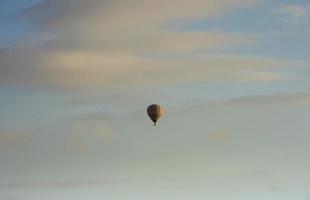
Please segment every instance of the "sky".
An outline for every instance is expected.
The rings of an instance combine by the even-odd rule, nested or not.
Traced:
[[[186,200],[193,199],[234,200],[310,200],[310,129],[309,125],[310,111],[310,2],[306,0],[170,0],[161,1],[141,0],[0,0],[0,200],[82,200],[86,199],[137,200]],[[158,102],[165,110],[165,114],[154,127],[146,112],[147,105]]]

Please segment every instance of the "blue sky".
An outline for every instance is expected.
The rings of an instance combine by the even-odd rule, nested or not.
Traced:
[[[309,35],[310,31],[310,5],[308,1],[216,0],[169,0],[160,2],[144,0],[131,1],[119,0],[68,0],[64,1],[40,0],[1,0],[0,5],[0,160],[0,199],[116,199],[212,199],[216,200],[237,199],[269,200],[286,199],[308,200],[310,196],[309,151],[310,83]],[[159,103],[164,107],[166,114],[154,128],[146,113],[146,107],[153,103]]]

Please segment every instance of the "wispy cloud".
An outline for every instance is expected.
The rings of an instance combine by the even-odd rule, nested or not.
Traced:
[[[36,49],[32,52],[31,48],[27,50],[16,50],[12,53],[7,52],[1,55],[0,58],[3,64],[0,70],[1,84],[22,84],[63,88],[90,88],[123,86],[156,85],[167,85],[190,82],[213,81],[267,81],[287,79],[292,77],[283,76],[272,69],[291,66],[294,67],[300,64],[300,62],[288,62],[283,60],[241,56],[233,55],[206,55],[199,58],[195,57],[171,58],[167,59],[155,58],[143,58],[132,55],[101,53],[103,52],[79,51],[62,51],[43,54]],[[267,69],[273,70],[273,72]]]
[[[263,1],[261,0],[221,0],[217,1],[213,0],[198,0],[186,1],[170,0],[163,2],[156,2],[149,0],[137,0],[129,2],[124,0],[117,0],[113,1],[107,0],[92,0],[88,2],[81,0],[67,0],[66,3],[56,3],[51,0],[46,0],[41,4],[29,9],[26,15],[30,19],[36,21],[37,17],[41,18],[39,25],[43,28],[48,28],[52,27],[57,28],[65,28],[65,25],[69,25],[69,29],[76,26],[78,33],[83,32],[94,33],[103,31],[106,33],[115,33],[115,31],[124,30],[137,32],[137,30],[142,32],[147,28],[156,26],[176,20],[186,20],[204,18],[212,18],[222,16],[229,12],[240,8],[244,8],[254,6]],[[90,28],[97,28],[93,30],[88,30]],[[47,13],[54,14],[56,15],[47,15]],[[88,29],[83,29],[87,27]],[[127,28],[132,28],[128,30]]]
[[[310,19],[310,6],[308,5],[295,5],[291,4],[293,5],[285,5],[275,10],[274,11],[275,14],[283,16],[283,20],[285,23],[300,24],[308,23]]]
[[[282,93],[270,95],[260,95],[252,96],[240,97],[228,100],[213,102],[211,103],[214,104],[221,104],[240,105],[267,105],[271,106],[276,104],[277,105],[284,105],[293,106],[304,107],[304,106],[308,107],[310,104],[310,93],[308,92],[298,92],[294,93]]]
[[[217,142],[225,142],[227,141],[229,137],[228,136],[228,131],[224,129],[221,129],[217,130],[208,134],[208,139],[213,140]]]
[[[11,145],[23,143],[30,139],[31,135],[30,134],[26,134],[25,131],[21,130],[12,129],[14,130],[8,129],[3,129],[1,130],[0,131],[0,145]]]
[[[71,187],[75,187],[96,186],[107,185],[108,183],[108,181],[98,180],[58,180],[60,181],[54,180],[56,181],[33,181],[15,182],[5,183],[1,182],[0,185],[0,190],[10,188],[8,189],[28,188],[52,188],[50,187],[57,188]]]
[[[291,79],[292,75],[284,75],[272,69],[290,65],[285,61],[274,59],[233,55],[212,54],[213,49],[221,49],[244,46],[255,43],[255,37],[240,33],[231,33],[218,30],[199,32],[189,30],[185,31],[172,31],[167,29],[165,25],[179,20],[210,19],[223,16],[238,9],[254,6],[262,1],[254,0],[243,1],[239,0],[219,1],[210,0],[179,1],[172,0],[159,3],[158,2],[138,0],[130,3],[121,0],[113,1],[103,1],[93,0],[89,2],[68,0],[64,3],[57,3],[48,0],[25,11],[24,17],[35,25],[37,34],[33,37],[18,43],[9,49],[5,49],[0,52],[1,67],[0,72],[1,84],[17,84],[64,88],[95,88],[120,86],[157,85],[164,85],[206,81],[270,81],[286,79]],[[208,51],[199,58],[195,56],[195,52]],[[178,4],[178,10],[174,6]]]

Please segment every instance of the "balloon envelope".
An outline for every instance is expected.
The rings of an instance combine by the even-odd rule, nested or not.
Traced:
[[[158,120],[163,114],[163,109],[159,106],[161,105],[155,104],[151,104],[153,105],[149,105],[147,109],[147,113],[150,118],[154,123],[154,127],[156,124],[156,123]]]

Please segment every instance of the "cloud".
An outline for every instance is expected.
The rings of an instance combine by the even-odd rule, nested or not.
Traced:
[[[112,33],[116,30],[137,31],[129,28],[140,28],[139,31],[142,31],[149,27],[157,26],[170,21],[179,20],[184,20],[202,18],[211,18],[223,15],[230,11],[241,8],[244,8],[257,5],[262,0],[221,0],[217,1],[213,0],[194,0],[190,1],[184,0],[180,1],[176,0],[169,0],[162,2],[147,0],[135,0],[129,2],[125,0],[91,0],[87,2],[80,0],[67,0],[66,2],[56,3],[52,0],[47,0],[29,10],[25,15],[32,20],[37,22],[38,17],[41,19],[38,24],[42,27],[47,29],[51,27],[58,28],[62,28],[66,27],[70,29],[74,26],[77,33],[84,32],[86,29],[88,33],[94,33],[102,31],[108,33]]]
[[[286,79],[291,79],[291,75],[281,74],[273,68],[291,65],[286,61],[274,59],[245,56],[213,54],[221,49],[240,47],[255,43],[255,37],[240,33],[231,33],[218,30],[213,30],[202,32],[188,30],[184,31],[169,30],[169,24],[182,20],[210,19],[224,16],[231,12],[244,8],[256,6],[262,0],[236,0],[220,1],[208,0],[180,1],[172,0],[161,2],[146,0],[137,0],[129,2],[124,0],[108,1],[91,0],[87,2],[80,0],[68,0],[64,2],[58,2],[48,0],[25,10],[21,15],[25,20],[31,22],[35,28],[35,34],[29,36],[9,48],[0,50],[0,85],[27,85],[43,87],[85,89],[108,87],[171,85],[193,82],[216,81],[270,81]],[[198,52],[207,52],[197,57]]]
[[[310,93],[306,91],[307,92],[286,93],[282,93],[270,95],[258,95],[254,96],[240,97],[228,100],[213,102],[210,103],[212,104],[216,104],[223,105],[221,104],[238,105],[271,105],[286,105],[302,107],[308,107],[310,104]]]
[[[85,120],[79,120],[74,123],[72,127],[74,133],[80,135],[84,135],[90,136],[90,135],[98,137],[105,137],[109,135],[112,131],[109,125],[106,121],[98,120],[94,120],[94,118],[87,118],[89,119],[82,118]]]
[[[102,145],[109,146],[108,143],[113,144],[117,135],[112,123],[111,122],[111,118],[109,114],[103,113],[97,114],[99,113],[92,113],[88,114],[81,114],[72,118],[69,122],[70,126],[68,130],[71,136],[70,140],[67,141],[66,148],[70,153],[75,153],[79,154],[88,153],[92,153],[98,151]]]
[[[206,55],[198,57],[193,56],[189,56],[166,58],[145,58],[133,55],[123,54],[111,54],[102,52],[82,51],[60,51],[44,53],[44,50],[36,49],[19,49],[12,52],[7,52],[0,54],[0,59],[2,63],[0,70],[0,84],[16,84],[51,87],[58,88],[76,88],[80,89],[110,87],[144,86],[151,85],[169,85],[192,82],[221,81],[267,81],[287,79],[292,79],[291,75],[285,76],[275,71],[269,70],[282,67],[293,67],[298,66],[300,62],[292,62],[274,59],[233,55]]]
[[[76,187],[95,186],[100,186],[108,184],[108,181],[98,180],[62,180],[56,181],[51,180],[49,181],[32,181],[4,183],[0,183],[0,189],[5,189],[10,188],[8,189],[25,188],[49,188],[54,187],[52,188]]]
[[[255,37],[246,34],[225,32],[220,30],[213,30],[202,32],[188,30],[184,31],[169,30],[169,24],[179,20],[211,19],[215,17],[221,17],[232,11],[257,5],[261,0],[253,0],[243,1],[239,0],[217,1],[209,0],[179,1],[173,0],[162,2],[143,0],[136,0],[129,3],[123,0],[111,1],[92,0],[87,2],[81,0],[61,2],[47,0],[31,8],[26,9],[22,16],[36,27],[36,34],[30,36],[10,47],[0,51],[0,85],[27,85],[39,87],[49,87],[61,89],[85,89],[83,90],[114,87],[159,86],[174,85],[195,82],[221,81],[228,82],[264,82],[280,80],[290,80],[296,78],[293,74],[285,74],[276,70],[281,67],[293,67],[305,64],[298,61],[292,61],[259,57],[234,55],[214,54],[220,49],[239,47],[255,43]]]
[[[218,142],[225,142],[227,141],[229,137],[228,136],[228,131],[224,129],[220,129],[218,130],[217,130],[208,134],[208,139]]]
[[[5,145],[9,145],[18,144],[26,142],[29,138],[30,136],[29,134],[25,134],[24,131],[20,130],[0,130],[0,144]]]
[[[308,23],[309,22],[310,14],[310,6],[296,5],[285,5],[279,8],[274,11],[275,14],[280,15],[284,17],[284,20],[283,20],[285,23],[300,24]]]
[[[98,108],[99,107],[106,112],[104,116],[109,116],[108,118],[114,117],[112,116],[106,115],[111,112],[111,107],[113,107],[113,113],[124,113],[128,112],[128,107],[124,106],[130,103],[131,107],[136,106],[146,105],[150,102],[153,102],[156,98],[156,102],[160,102],[167,101],[171,96],[164,92],[151,89],[130,89],[129,91],[124,89],[120,89],[116,91],[112,89],[113,90],[106,89],[104,93],[97,93],[99,92],[73,95],[65,96],[64,101],[64,105],[69,108],[74,107],[94,107]]]

